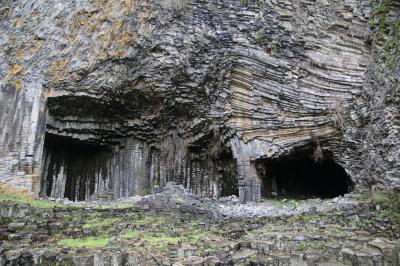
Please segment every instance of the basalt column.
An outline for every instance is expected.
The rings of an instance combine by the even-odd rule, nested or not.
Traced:
[[[50,134],[46,134],[44,150],[44,170],[41,185],[40,196],[48,196],[58,198],[67,198],[71,200],[77,200],[81,201],[89,199],[95,196],[95,198],[106,197],[109,192],[110,173],[110,160],[112,156],[111,151],[97,144],[60,136]]]
[[[241,202],[253,201],[258,202],[261,198],[261,183],[259,178],[254,164],[248,160],[240,160],[237,165],[238,173],[239,197]]]
[[[109,199],[139,195],[145,195],[151,193],[150,180],[149,146],[145,143],[129,138],[122,141],[120,145],[114,147],[101,145],[95,142],[91,142],[49,134],[47,134],[45,139],[44,168],[40,195],[61,198],[67,198],[71,200],[80,201],[98,199]]]
[[[219,175],[232,176],[238,170],[242,200],[259,200],[259,180],[251,163],[260,159],[278,158],[312,142],[323,143],[322,148],[335,153],[335,159],[351,177],[357,191],[394,189],[400,186],[399,160],[398,97],[399,70],[397,41],[398,1],[339,0],[335,1],[249,1],[225,0],[217,1],[129,0],[125,1],[53,0],[52,4],[42,0],[7,0],[0,3],[0,182],[31,190],[36,176],[49,176],[44,172],[54,168],[61,178],[87,176],[80,169],[78,157],[57,154],[58,150],[50,149],[50,156],[41,156],[45,132],[97,146],[85,165],[104,165],[95,171],[96,186],[90,199],[120,197],[156,192],[167,180],[183,183],[200,195],[213,197],[221,191]],[[195,142],[202,146],[215,128],[222,129],[224,142],[236,142],[232,157],[226,160],[201,154]],[[180,147],[170,146],[164,147],[160,144],[175,133],[188,143]],[[64,195],[66,187],[54,192],[49,179],[45,191],[52,190],[49,195]],[[390,50],[389,54],[376,61],[375,54]],[[232,172],[226,170],[229,166],[238,163]],[[190,160],[183,147],[189,146]],[[97,155],[107,162],[98,163]],[[92,189],[91,182],[83,194]],[[57,163],[56,157],[65,159]],[[133,143],[125,143],[129,137]]]
[[[223,149],[215,159],[209,157],[208,149],[203,150],[198,148],[186,149],[181,144],[181,140],[167,141],[162,145],[163,149],[131,137],[122,138],[113,144],[102,144],[98,141],[73,138],[48,133],[45,140],[43,173],[40,196],[45,197],[66,198],[76,201],[123,198],[139,195],[146,195],[159,192],[161,188],[171,181],[184,185],[190,192],[206,197],[215,197],[237,195],[237,185],[235,161],[227,150]],[[247,188],[250,196],[255,188]]]

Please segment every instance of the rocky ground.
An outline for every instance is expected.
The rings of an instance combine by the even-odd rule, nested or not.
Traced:
[[[0,236],[2,242],[0,248],[0,265],[400,265],[400,233],[396,208],[400,207],[398,196],[382,194],[360,195],[353,194],[330,200],[266,200],[260,203],[239,204],[235,197],[223,198],[216,200],[200,198],[189,193],[179,186],[170,183],[161,194],[143,197],[127,198],[112,202],[98,202],[76,203],[65,201],[38,200],[22,201],[16,197],[2,196],[0,206],[1,215]]]

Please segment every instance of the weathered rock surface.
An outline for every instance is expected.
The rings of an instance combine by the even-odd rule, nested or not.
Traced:
[[[394,265],[399,265],[400,232],[398,224],[390,222],[383,217],[366,201],[359,201],[354,195],[346,200],[337,198],[335,207],[314,212],[309,210],[315,203],[308,201],[299,202],[299,206],[295,207],[289,202],[283,202],[281,206],[270,206],[270,213],[254,214],[247,218],[239,217],[233,212],[223,218],[214,206],[220,204],[235,205],[235,201],[231,199],[215,200],[199,197],[189,193],[178,186],[168,184],[162,193],[143,197],[135,203],[131,201],[101,202],[69,202],[65,205],[32,207],[28,205],[7,201],[0,202],[0,265],[179,265]],[[330,200],[317,202],[317,206],[329,204]],[[236,204],[243,207],[247,204]]]
[[[389,189],[400,186],[400,172],[398,81],[400,70],[397,51],[396,32],[400,9],[399,1],[265,1],[196,1],[176,0],[148,1],[73,1],[8,0],[0,2],[0,181],[27,188],[40,195],[78,200],[124,197],[158,192],[169,180],[181,183],[199,195],[214,197],[239,193],[241,201],[259,201],[262,177],[255,163],[290,154],[296,149],[313,149],[332,156],[333,160],[344,168],[354,182],[356,190]],[[386,19],[377,27],[369,29],[368,22],[378,19],[383,13]],[[394,39],[391,46],[384,42]],[[390,67],[383,64],[390,59]],[[383,5],[384,11],[376,12]]]

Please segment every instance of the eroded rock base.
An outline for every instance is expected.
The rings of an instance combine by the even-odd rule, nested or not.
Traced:
[[[296,202],[292,201],[268,202],[258,203],[258,207],[270,208],[270,215],[247,215],[233,215],[233,209],[244,209],[250,206],[237,203],[238,199],[234,197],[226,198],[216,201],[201,198],[180,190],[179,187],[169,185],[163,193],[152,196],[108,203],[95,202],[87,203],[53,203],[46,201],[33,201],[32,206],[9,201],[2,201],[0,205],[1,216],[0,237],[2,241],[0,248],[0,265],[259,265],[399,265],[400,246],[398,225],[382,217],[380,212],[362,195],[335,199],[337,203],[323,214],[320,207],[332,205],[330,201],[315,202],[309,201]],[[233,208],[229,212],[227,206]]]

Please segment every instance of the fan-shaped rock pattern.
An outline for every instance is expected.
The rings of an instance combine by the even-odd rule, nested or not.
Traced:
[[[371,33],[368,26],[374,6],[364,1],[233,1],[195,1],[173,0],[151,1],[23,1],[0,3],[0,87],[0,181],[28,188],[42,195],[83,200],[97,198],[115,198],[155,192],[169,181],[181,182],[198,194],[213,197],[239,193],[243,201],[260,199],[261,177],[255,166],[257,160],[281,157],[299,149],[318,149],[327,152],[346,170],[359,190],[375,188],[392,188],[400,185],[399,173],[398,106],[382,101],[373,106],[373,92],[377,87],[379,62],[374,63],[373,48],[367,38]],[[398,84],[397,76],[399,67],[384,71],[389,84]],[[398,19],[400,6],[393,1],[388,21]],[[365,150],[367,145],[378,146],[383,140],[385,149]],[[390,133],[372,135],[368,132],[376,127]],[[386,110],[383,118],[379,110]],[[369,165],[380,165],[371,170]]]

